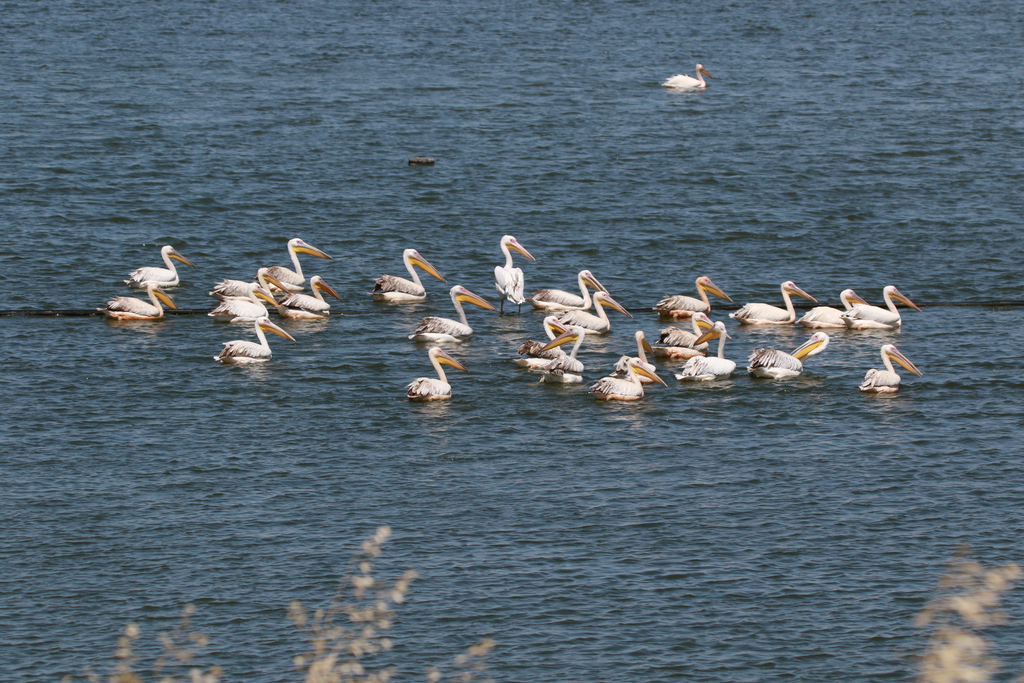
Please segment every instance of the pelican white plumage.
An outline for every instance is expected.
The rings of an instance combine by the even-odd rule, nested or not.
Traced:
[[[339,294],[318,275],[310,277],[310,286],[313,296],[299,293],[288,294],[285,298],[274,303],[280,317],[296,319],[321,319],[331,315],[330,304],[326,302],[321,292],[326,293],[340,300]]]
[[[848,326],[842,316],[843,311],[830,307],[816,307],[811,309],[796,322],[806,328],[818,329],[823,328],[839,328],[844,329]],[[840,295],[840,300],[846,312],[850,310],[855,303],[867,305],[867,302],[851,289],[844,289]]]
[[[691,315],[692,333],[674,326],[660,330],[659,345],[654,347],[654,355],[659,358],[680,359],[686,359],[696,356],[702,356],[706,354],[708,347],[707,342],[698,344],[697,341],[706,330],[710,330],[713,324],[710,318],[704,313],[698,312]]]
[[[702,65],[698,63],[695,68],[697,75],[697,79],[688,75],[677,75],[670,78],[662,84],[665,87],[677,89],[705,89],[707,84],[704,80],[703,76],[712,77],[710,73],[706,71]]]
[[[577,354],[587,334],[585,328],[574,326],[547,344],[541,351],[551,350],[569,342],[574,342],[571,352],[552,361],[545,369],[545,373],[540,381],[550,383],[582,383],[582,373],[585,369],[583,363],[577,359]]]
[[[732,300],[725,292],[718,287],[707,276],[697,277],[695,283],[700,299],[684,295],[673,295],[663,297],[653,309],[658,312],[661,318],[670,319],[682,319],[691,317],[695,313],[700,312],[710,316],[711,304],[708,297],[709,292],[715,296],[731,302]]]
[[[760,348],[752,351],[748,359],[749,364],[747,370],[752,376],[781,379],[798,376],[803,370],[803,359],[818,354],[826,349],[830,340],[828,334],[821,332],[816,332],[802,345],[791,354],[778,350],[772,350]]]
[[[129,274],[129,279],[123,281],[131,287],[138,289],[144,289],[151,282],[162,287],[176,287],[180,281],[176,268],[172,260],[176,260],[194,268],[194,264],[179,253],[170,245],[165,245],[160,250],[162,259],[166,267],[162,268],[156,267],[145,267],[137,269]]]
[[[473,329],[468,325],[465,312],[462,306],[462,302],[471,303],[491,311],[498,310],[485,300],[462,286],[453,286],[450,291],[451,299],[459,316],[459,321],[437,317],[426,317],[408,338],[420,342],[463,342],[473,334]]]
[[[220,321],[233,322],[250,322],[267,316],[267,309],[260,299],[275,306],[278,304],[269,291],[263,289],[259,284],[254,282],[248,284],[249,297],[245,299],[225,299],[207,315]],[[267,277],[272,282],[276,280],[271,277]]]
[[[413,401],[422,401],[445,400],[450,399],[452,394],[450,385],[447,380],[442,364],[451,366],[463,371],[468,372],[467,368],[457,360],[453,358],[439,347],[433,347],[428,351],[428,356],[438,376],[437,379],[425,377],[418,378],[408,385],[407,398]]]
[[[230,279],[226,279],[217,283],[208,294],[220,300],[235,299],[240,299],[247,300],[249,297],[249,286],[251,282]],[[269,274],[269,268],[261,268],[257,271],[256,280],[262,288],[268,291],[273,291],[273,289],[265,277]]]
[[[255,332],[261,343],[242,340],[237,340],[223,343],[225,348],[213,359],[226,364],[248,364],[264,362],[271,360],[272,353],[263,331],[268,331],[295,342],[292,336],[265,317],[260,317],[253,321]]]
[[[706,332],[697,341],[704,344],[715,337],[719,339],[718,351],[717,356],[705,357],[698,356],[690,358],[684,366],[682,372],[675,375],[676,379],[682,381],[709,381],[727,378],[733,373],[737,363],[724,357],[725,340],[732,338],[728,334],[724,322],[716,321],[712,329]]]
[[[579,326],[585,328],[588,334],[605,334],[612,329],[604,307],[609,306],[630,318],[634,317],[628,311],[614,300],[607,292],[599,291],[592,296],[597,316],[587,311],[577,310],[564,311],[556,315],[565,326]]]
[[[106,317],[121,320],[153,320],[162,318],[164,314],[161,302],[173,309],[178,309],[175,304],[159,285],[151,282],[146,285],[146,292],[150,298],[151,304],[134,297],[117,297],[109,300],[105,308],[97,308],[96,310],[103,312]]]
[[[385,274],[378,278],[371,293],[374,300],[397,303],[421,301],[426,298],[426,291],[415,268],[420,267],[426,272],[442,282],[446,282],[445,278],[415,249],[404,249],[403,254],[403,262],[412,280]]]
[[[816,303],[816,299],[798,287],[791,281],[785,281],[780,287],[786,308],[782,308],[763,303],[748,303],[738,310],[730,313],[729,317],[737,320],[740,324],[759,325],[782,325],[795,323],[796,315],[790,295],[795,294]]]
[[[519,347],[518,354],[527,357],[514,359],[518,367],[534,371],[543,371],[553,361],[566,355],[560,347],[544,350],[547,343],[529,340]],[[554,316],[546,316],[543,321],[543,326],[549,342],[557,336],[566,332],[570,329],[564,325]]]
[[[607,289],[597,280],[589,270],[583,270],[578,273],[577,281],[582,295],[577,295],[563,290],[551,289],[542,289],[535,292],[526,299],[535,309],[550,310],[588,310],[592,304],[589,288],[608,293]]]
[[[629,371],[628,377],[624,379],[609,377],[602,378],[589,388],[589,392],[593,394],[597,400],[638,400],[644,396],[643,385],[640,380],[641,375],[665,386],[668,385],[657,375],[654,366],[644,363],[637,358],[630,358],[627,364]]]
[[[898,391],[901,380],[900,376],[895,372],[891,360],[895,361],[916,376],[922,376],[921,371],[903,354],[894,345],[886,344],[881,347],[881,356],[886,370],[869,369],[863,381],[859,387],[860,391],[875,393],[894,393]]]
[[[637,347],[637,358],[644,363],[648,363],[647,352],[653,355],[654,350],[646,339],[643,330],[637,330],[634,334]],[[623,355],[616,364],[613,373],[609,376],[619,378],[626,378],[629,372],[628,363],[631,357]],[[640,376],[640,381],[645,384],[654,381],[644,376]]]
[[[297,237],[288,241],[287,246],[294,270],[281,266],[274,266],[269,268],[267,272],[283,284],[282,290],[290,292],[303,291],[305,284],[305,278],[298,257],[299,253],[308,254],[333,261],[333,258],[321,250],[306,243]]]
[[[883,295],[887,308],[878,307],[865,304],[853,306],[850,310],[843,313],[842,317],[849,329],[898,329],[902,323],[901,316],[893,300],[893,298],[920,312],[920,308],[895,287],[890,285],[884,288]]]
[[[512,235],[504,235],[500,241],[500,248],[505,257],[505,265],[495,267],[495,286],[501,297],[500,305],[502,314],[505,300],[515,303],[521,312],[521,305],[525,302],[524,293],[525,284],[522,270],[513,266],[513,261],[510,250],[511,249],[516,251],[532,261],[536,260]]]

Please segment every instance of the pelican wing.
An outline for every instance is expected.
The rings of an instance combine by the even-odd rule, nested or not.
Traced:
[[[797,322],[803,325],[809,324],[828,325],[832,325],[840,327],[844,327],[845,323],[842,317],[842,311],[829,307],[815,307],[803,315]]]
[[[218,306],[208,313],[209,316],[218,317],[232,317],[251,318],[253,319],[266,316],[267,312],[266,307],[250,300],[234,299],[227,299],[222,301]]]
[[[632,397],[642,397],[644,393],[642,387],[631,381],[612,377],[606,377],[599,380],[589,388],[589,392],[593,393],[609,395],[610,394]]]
[[[238,358],[269,359],[272,355],[270,350],[262,345],[254,342],[238,340],[223,343],[225,348],[218,354],[218,359],[223,358]]]
[[[584,300],[580,295],[571,293],[563,290],[551,289],[542,289],[533,293],[527,300],[531,302],[537,301],[549,303],[572,308],[583,308],[584,304]]]
[[[496,289],[510,301],[517,304],[525,303],[524,292],[524,280],[523,271],[519,268],[506,268],[502,266],[495,267]]]
[[[225,279],[215,285],[213,289],[209,292],[209,295],[222,300],[226,298],[243,297],[248,299],[249,291],[248,287],[250,283],[238,280]]]
[[[157,307],[148,302],[132,297],[118,297],[108,301],[105,310],[115,312],[123,312],[137,315],[154,317],[158,316],[160,312]]]
[[[862,384],[858,387],[862,391],[876,391],[880,389],[886,389],[893,390],[899,387],[901,380],[900,376],[894,372],[890,372],[886,370],[879,370],[872,368],[867,373]]]
[[[901,317],[899,313],[894,313],[886,308],[868,305],[858,304],[853,306],[850,310],[843,313],[841,318],[851,320],[869,320],[883,324],[894,325],[901,322]]]
[[[177,274],[168,269],[157,267],[144,267],[136,270],[129,274],[129,279],[123,282],[132,285],[153,282],[160,284],[164,284],[178,281]]]
[[[714,357],[704,357],[698,356],[690,359],[683,368],[682,372],[676,375],[677,379],[682,380],[691,379],[714,378],[719,376],[731,374],[735,370],[736,364],[731,360]]]
[[[422,398],[427,398],[431,396],[451,396],[451,386],[447,383],[435,378],[422,377],[415,380],[408,385],[407,397],[411,399]]]
[[[287,267],[279,266],[275,266],[267,269],[268,273],[283,284],[297,287],[300,291],[305,283],[305,279]]]
[[[738,310],[728,314],[733,318],[739,320],[755,320],[784,321],[789,320],[790,316],[789,312],[785,309],[763,303],[748,303]]]
[[[767,349],[759,348],[752,351],[748,359],[748,371],[758,368],[767,368],[792,370],[798,372],[802,371],[802,362],[798,359],[788,353],[775,349]]]
[[[421,334],[446,334],[455,337],[463,337],[472,335],[472,328],[462,324],[455,320],[437,317],[427,317],[422,319],[419,325],[413,332],[413,336]]]
[[[584,370],[584,366],[582,362],[568,355],[553,360],[547,367],[547,371],[552,374],[572,374],[581,375]]]
[[[694,344],[699,337],[692,332],[673,326],[660,330],[659,343],[667,346],[691,348],[701,351],[706,351],[708,348],[708,343],[703,343],[699,345]]]
[[[706,312],[710,311],[710,306],[706,304],[701,300],[693,297],[682,295],[674,295],[665,297],[658,302],[654,309],[660,313],[665,314],[687,312],[691,313],[698,312]]]
[[[544,343],[530,340],[523,343],[518,350],[518,354],[538,358],[550,359],[553,360],[566,355],[563,349],[558,347],[545,351],[541,351],[546,344]]]
[[[372,292],[397,292],[417,296],[425,295],[425,289],[414,282],[404,278],[384,274],[379,278],[376,281]]]
[[[302,310],[314,313],[318,313],[322,314],[330,312],[330,304],[313,296],[302,294],[294,293],[289,295],[279,303],[285,307]]]
[[[556,314],[558,320],[568,327],[579,326],[589,329],[599,329],[603,324],[601,318],[586,311],[578,310],[571,310]]]

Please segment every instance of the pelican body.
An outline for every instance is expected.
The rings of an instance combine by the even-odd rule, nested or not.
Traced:
[[[517,242],[516,238],[510,235],[504,235],[500,241],[500,248],[505,257],[505,265],[495,267],[495,286],[501,298],[500,311],[503,315],[503,308],[505,300],[515,303],[521,312],[521,305],[525,302],[524,293],[525,286],[523,272],[520,268],[514,267],[510,249],[514,250],[532,261],[537,260],[523,247]]]
[[[779,350],[755,349],[748,358],[749,363],[747,370],[752,376],[776,379],[790,378],[800,375],[803,369],[803,359],[818,354],[826,349],[830,340],[828,334],[821,332],[816,332],[805,343],[789,354]]]
[[[569,355],[563,353],[561,357],[552,360],[545,369],[545,373],[541,381],[549,383],[583,383],[582,374],[585,368],[582,362],[577,359],[577,354],[583,342],[587,335],[587,331],[582,327],[574,326],[547,344],[541,351],[553,350],[564,343],[575,342]]]
[[[447,282],[442,275],[414,249],[404,249],[403,254],[403,262],[412,280],[385,274],[378,278],[371,293],[374,300],[397,303],[421,301],[426,298],[426,291],[415,268],[420,267],[426,272],[442,282]]]
[[[148,303],[143,300],[132,297],[117,297],[108,301],[105,308],[97,308],[96,310],[103,312],[107,318],[122,320],[154,320],[162,318],[164,314],[161,302],[172,309],[178,309],[175,304],[159,285],[149,281],[145,289],[152,303]]]
[[[259,299],[276,306],[277,302],[269,292],[265,290],[257,283],[248,283],[249,298],[245,299],[225,299],[206,315],[221,321],[233,322],[251,322],[267,316],[267,309]]]
[[[654,355],[659,358],[678,359],[686,359],[707,354],[708,343],[698,343],[698,339],[702,336],[705,331],[711,329],[713,324],[709,317],[703,313],[698,312],[690,316],[693,332],[689,332],[673,326],[661,330],[659,338],[659,346],[654,347]]]
[[[236,299],[249,300],[249,288],[250,282],[230,279],[226,279],[217,283],[212,290],[207,294],[222,301],[230,299]],[[257,272],[255,281],[259,283],[260,287],[268,291],[273,291],[275,288],[271,286],[267,279],[269,272],[269,268],[260,268]]]
[[[611,377],[602,378],[589,388],[589,392],[593,394],[597,400],[620,400],[625,401],[638,400],[644,396],[643,385],[640,380],[640,376],[645,376],[664,386],[668,385],[655,372],[654,366],[644,363],[637,358],[630,358],[627,363],[629,373],[626,379]]]
[[[703,276],[696,279],[695,284],[700,299],[683,295],[666,296],[652,309],[659,313],[659,317],[666,319],[686,319],[699,312],[710,316],[711,308],[708,293],[731,302],[731,298],[711,281],[709,277]]]
[[[736,319],[740,324],[757,325],[785,325],[794,323],[796,319],[796,314],[790,295],[795,294],[816,303],[816,299],[798,287],[791,280],[781,284],[780,288],[785,304],[785,309],[764,303],[748,303],[738,310],[728,314],[731,318]]]
[[[895,372],[891,361],[895,361],[916,376],[922,376],[921,371],[904,355],[894,346],[894,345],[886,344],[881,347],[881,356],[886,370],[869,369],[863,381],[859,387],[860,391],[875,393],[894,393],[898,391],[901,380],[900,376]]]
[[[259,344],[249,341],[237,340],[224,343],[224,349],[213,359],[219,362],[227,364],[251,364],[271,361],[272,353],[266,338],[264,331],[268,331],[295,342],[292,336],[265,317],[260,317],[253,321],[256,334],[260,341]]]
[[[717,356],[707,357],[693,357],[688,360],[681,373],[675,375],[676,379],[683,381],[709,381],[728,378],[734,371],[737,363],[724,357],[725,340],[732,338],[728,334],[724,323],[719,321],[714,323],[713,328],[701,336],[697,341],[703,344],[716,337],[719,339],[718,351]]]
[[[151,282],[162,287],[173,287],[178,285],[180,281],[177,271],[172,259],[192,267],[196,266],[180,254],[170,245],[166,245],[161,248],[161,256],[166,268],[152,267],[140,268],[129,274],[129,279],[123,281],[134,289],[144,289]]]
[[[519,347],[518,354],[527,357],[514,360],[518,367],[534,371],[544,371],[551,362],[566,355],[560,347],[545,350],[546,343],[528,340]],[[549,341],[554,340],[557,336],[570,330],[554,316],[546,316],[543,321],[544,329]]]
[[[473,334],[473,329],[468,325],[465,312],[462,303],[471,303],[491,311],[498,310],[481,297],[460,286],[453,286],[450,291],[450,296],[459,316],[459,321],[436,317],[426,317],[408,338],[420,342],[463,342]]]
[[[665,87],[677,89],[702,89],[706,88],[707,84],[704,80],[703,76],[712,77],[710,73],[706,71],[702,65],[698,63],[695,68],[697,75],[697,79],[687,75],[677,75],[670,78],[662,84]]]
[[[467,368],[440,348],[435,346],[428,351],[428,356],[438,376],[437,379],[425,377],[418,378],[408,385],[407,398],[412,401],[422,401],[445,400],[450,399],[452,394],[451,387],[446,378],[442,365],[448,365],[463,371],[468,372]]]
[[[797,322],[804,327],[813,329],[830,328],[846,329],[846,322],[842,317],[842,311],[829,307],[815,307],[802,316]],[[841,291],[840,299],[845,311],[849,311],[855,303],[867,305],[867,302],[851,289]]]
[[[577,281],[582,295],[577,295],[566,291],[554,289],[544,289],[536,291],[527,300],[535,309],[548,310],[588,310],[592,304],[589,288],[607,293],[607,289],[597,280],[589,270],[583,270],[578,273]]]
[[[313,296],[300,293],[290,293],[283,299],[275,304],[279,315],[284,318],[297,319],[322,319],[331,315],[330,304],[325,301],[322,292],[340,300],[338,293],[324,281],[319,275],[310,277],[310,286]]]
[[[893,298],[920,312],[922,310],[894,286],[886,286],[883,291],[883,295],[887,308],[883,308],[866,304],[853,306],[850,310],[843,313],[842,317],[848,329],[898,329],[902,323],[901,316],[893,300]]]
[[[606,305],[631,318],[633,317],[626,309],[619,304],[607,293],[603,291],[598,291],[592,296],[597,316],[586,311],[578,310],[564,311],[556,316],[565,326],[579,326],[585,328],[588,334],[605,334],[611,331],[610,322],[604,309]]]
[[[294,238],[288,241],[287,246],[294,270],[281,266],[275,266],[268,269],[269,274],[282,284],[276,286],[287,292],[296,292],[304,290],[305,280],[298,257],[299,252],[330,260],[334,259],[321,250],[309,245],[299,238]]]
[[[637,330],[634,334],[637,347],[637,358],[644,363],[648,363],[647,352],[653,355],[654,350],[646,339],[643,330]],[[615,365],[615,371],[609,376],[619,378],[626,378],[629,372],[628,363],[631,357],[623,355]],[[645,376],[641,376],[640,381],[645,384],[654,381]]]

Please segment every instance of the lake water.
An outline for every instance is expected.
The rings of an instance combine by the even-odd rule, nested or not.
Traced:
[[[173,294],[180,307],[208,307],[207,289],[223,276],[248,279],[259,265],[286,264],[285,242],[299,236],[336,258],[303,262],[341,293],[343,314],[325,322],[285,324],[298,343],[272,337],[274,362],[255,368],[225,368],[211,360],[225,340],[252,337],[251,330],[193,315],[128,325],[91,318],[0,318],[2,421],[0,668],[11,681],[49,680],[108,664],[118,632],[137,620],[148,643],[193,601],[197,625],[213,639],[204,661],[225,667],[225,681],[294,681],[291,660],[304,646],[284,616],[289,599],[313,605],[329,596],[358,543],[382,523],[395,530],[381,566],[390,575],[414,566],[420,573],[393,631],[394,661],[407,681],[486,635],[499,643],[487,661],[498,681],[909,681],[924,641],[912,626],[945,562],[962,543],[988,564],[1023,559],[1021,308],[934,308],[907,312],[901,333],[844,332],[792,382],[732,380],[691,387],[671,379],[677,364],[659,364],[668,383],[634,404],[599,404],[580,386],[546,386],[511,363],[522,340],[540,335],[541,313],[502,316],[472,308],[473,340],[450,350],[472,373],[449,373],[455,397],[445,405],[410,405],[403,387],[430,370],[425,348],[405,339],[422,315],[451,314],[444,284],[430,280],[428,301],[403,307],[375,304],[367,294],[378,274],[402,274],[401,249],[414,246],[449,278],[492,300],[500,236],[513,233],[538,260],[524,265],[527,288],[572,287],[577,270],[589,267],[636,319],[612,313],[613,333],[583,345],[587,381],[603,376],[641,328],[653,338],[661,325],[649,308],[665,293],[691,293],[697,275],[708,275],[737,301],[779,302],[779,282],[789,279],[828,303],[848,286],[875,303],[889,283],[917,301],[1021,300],[1024,8],[1011,2],[851,3],[735,2],[717,7],[669,2],[188,2],[3,3],[0,308],[90,308],[127,291],[121,281],[134,267],[159,264],[158,246],[170,243],[195,263]],[[893,397],[864,396],[856,386],[890,341],[923,369]],[[794,349],[808,334],[801,329],[741,329],[731,321],[727,355],[741,364],[754,346]],[[700,62],[714,75],[706,92],[670,92],[658,84]],[[1021,670],[1019,625],[992,632],[1010,669]],[[414,154],[436,157],[434,167],[407,167]],[[1024,616],[1024,597],[1008,602],[1010,615]]]

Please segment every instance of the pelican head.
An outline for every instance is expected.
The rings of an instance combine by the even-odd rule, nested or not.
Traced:
[[[903,354],[893,345],[887,344],[882,346],[881,352],[883,357],[887,357],[896,362],[913,374],[917,376],[922,376],[922,372]]]
[[[727,294],[713,283],[709,277],[703,276],[697,279],[697,287],[715,296],[731,302],[732,300]]]
[[[810,337],[807,341],[793,352],[792,356],[800,360],[817,354],[826,349],[829,343],[830,339],[829,335],[823,332],[817,332]]]
[[[706,330],[712,329],[714,324],[712,320],[703,312],[697,312],[691,317],[699,329]]]
[[[599,304],[604,306],[608,306],[631,318],[633,317],[626,309],[619,304],[605,291],[599,291],[595,293],[594,298],[595,304]]]
[[[868,302],[858,295],[857,295],[855,291],[851,289],[846,289],[841,292],[840,297],[841,302],[845,303],[869,305]]]
[[[419,267],[429,274],[441,281],[446,283],[445,279],[416,249],[406,249],[403,254],[410,264]]]
[[[693,344],[698,345],[707,342],[712,339],[718,338],[733,339],[727,332],[725,324],[721,320],[714,323],[712,328],[707,331],[696,340]]]
[[[581,271],[580,276],[585,284],[597,291],[601,291],[607,293],[607,289],[603,286],[589,270]]]
[[[189,266],[194,268],[196,266],[178,252],[170,245],[163,246],[161,250],[163,255],[169,258],[174,259]]]
[[[323,280],[320,276],[313,276],[310,280],[311,288],[315,288],[340,300],[340,297],[336,291],[325,282]]]
[[[712,79],[712,75],[707,71],[704,68],[701,64],[697,64],[695,68],[697,72],[698,72]]]
[[[464,303],[471,303],[480,307],[493,311],[497,310],[494,306],[481,297],[473,293],[464,287],[456,285],[450,291],[453,301]]]
[[[447,365],[466,372],[470,371],[461,363],[455,359],[439,347],[433,347],[428,353],[431,359],[435,360],[440,364]]]
[[[637,330],[634,334],[634,338],[643,349],[648,353],[654,353],[653,347],[650,344],[646,339],[643,330]]]
[[[166,292],[157,284],[152,282],[147,285],[147,292],[159,299],[164,304],[172,309],[177,310],[178,308],[176,305]]]
[[[785,281],[781,286],[783,293],[793,294],[802,297],[815,303],[817,303],[816,299],[797,286],[793,281]]]
[[[501,240],[501,244],[506,246],[511,249],[516,251],[532,261],[537,261],[521,244],[520,245],[514,236],[506,235]]]
[[[309,245],[299,238],[296,238],[289,240],[288,245],[289,249],[294,252],[308,254],[333,261],[333,258],[321,250]]]
[[[894,286],[888,286],[884,288],[884,292],[888,294],[892,298],[901,302],[917,311],[921,312],[920,308],[908,298],[904,295]]]
[[[275,324],[268,317],[260,317],[255,320],[256,326],[261,330],[272,333],[292,341],[296,341],[290,334]]]
[[[545,329],[556,335],[561,334],[568,331],[570,329],[562,323],[556,316],[548,316],[544,318],[543,322]]]
[[[667,387],[666,382],[657,375],[655,367],[636,358],[631,358],[628,362],[628,366],[633,373],[646,377],[662,385]]]

